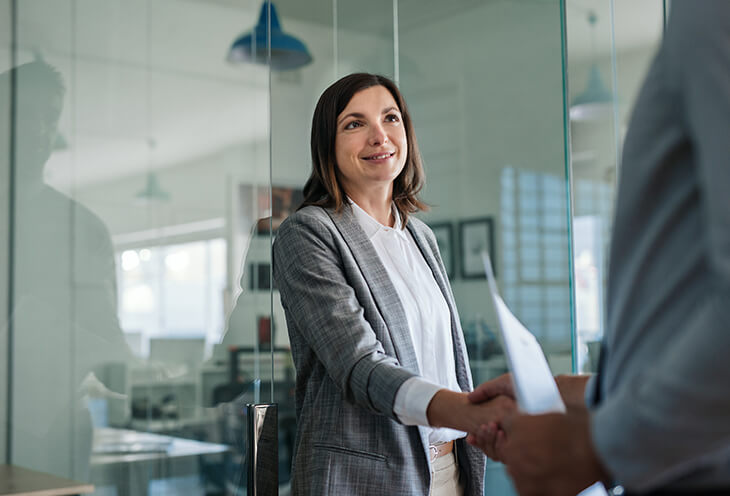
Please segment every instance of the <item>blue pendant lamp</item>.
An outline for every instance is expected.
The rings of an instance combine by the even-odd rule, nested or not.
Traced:
[[[237,38],[230,48],[227,59],[231,63],[251,62],[265,65],[269,63],[268,52],[268,27],[271,27],[270,39],[271,45],[271,51],[270,68],[275,71],[285,71],[299,68],[311,62],[312,58],[305,44],[298,39],[282,31],[277,13],[273,3],[264,0],[257,25],[252,31]]]

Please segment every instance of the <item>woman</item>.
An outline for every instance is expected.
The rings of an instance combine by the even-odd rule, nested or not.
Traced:
[[[497,409],[469,403],[464,391],[470,391],[472,384],[461,328],[446,274],[432,231],[410,214],[426,208],[417,196],[425,180],[411,120],[400,92],[390,79],[372,74],[351,74],[334,83],[321,96],[314,113],[311,138],[312,173],[304,188],[304,205],[281,225],[274,244],[274,276],[280,290],[297,371],[296,400],[298,431],[294,453],[292,485],[293,495],[370,495],[483,494],[484,455],[464,442],[464,431],[475,432]]]

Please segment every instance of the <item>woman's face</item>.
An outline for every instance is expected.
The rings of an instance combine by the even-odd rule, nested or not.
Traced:
[[[336,161],[346,193],[351,196],[361,195],[382,187],[388,187],[403,169],[407,156],[407,139],[401,113],[391,93],[384,86],[374,86],[356,93],[338,117],[335,150]]]

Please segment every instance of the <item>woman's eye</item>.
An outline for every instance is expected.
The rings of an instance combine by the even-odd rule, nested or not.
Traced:
[[[398,122],[400,121],[400,117],[396,114],[388,114],[387,116],[386,114],[385,120],[388,122]]]
[[[347,130],[356,128],[361,126],[361,123],[358,121],[352,121],[345,125],[344,129]]]

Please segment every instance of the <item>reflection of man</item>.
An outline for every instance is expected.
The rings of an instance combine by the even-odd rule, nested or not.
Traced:
[[[726,364],[730,353],[730,1],[706,0],[702,2],[675,1],[664,40],[638,98],[625,143],[612,244],[607,310],[608,322],[598,374],[588,382],[579,377],[560,378],[559,384],[570,408],[568,415],[516,416],[504,420],[502,434],[493,423],[476,436],[485,451],[504,460],[521,495],[570,495],[599,479],[617,481],[636,494],[730,494],[730,367]],[[512,394],[508,377],[483,384],[472,396],[475,401],[500,393]],[[589,411],[581,404],[584,391]]]
[[[83,206],[44,183],[43,170],[56,142],[57,126],[62,107],[64,89],[60,74],[43,61],[35,61],[0,74],[0,137],[13,136],[12,156],[3,152],[0,166],[14,171],[13,228],[10,233],[14,243],[14,278],[12,318],[13,342],[12,433],[12,463],[64,476],[87,479],[91,437],[89,417],[82,404],[79,389],[83,379],[91,370],[104,381],[104,364],[126,359],[128,350],[117,320],[115,268],[112,247],[108,232],[101,220]],[[9,198],[2,198],[2,209],[9,205]]]

